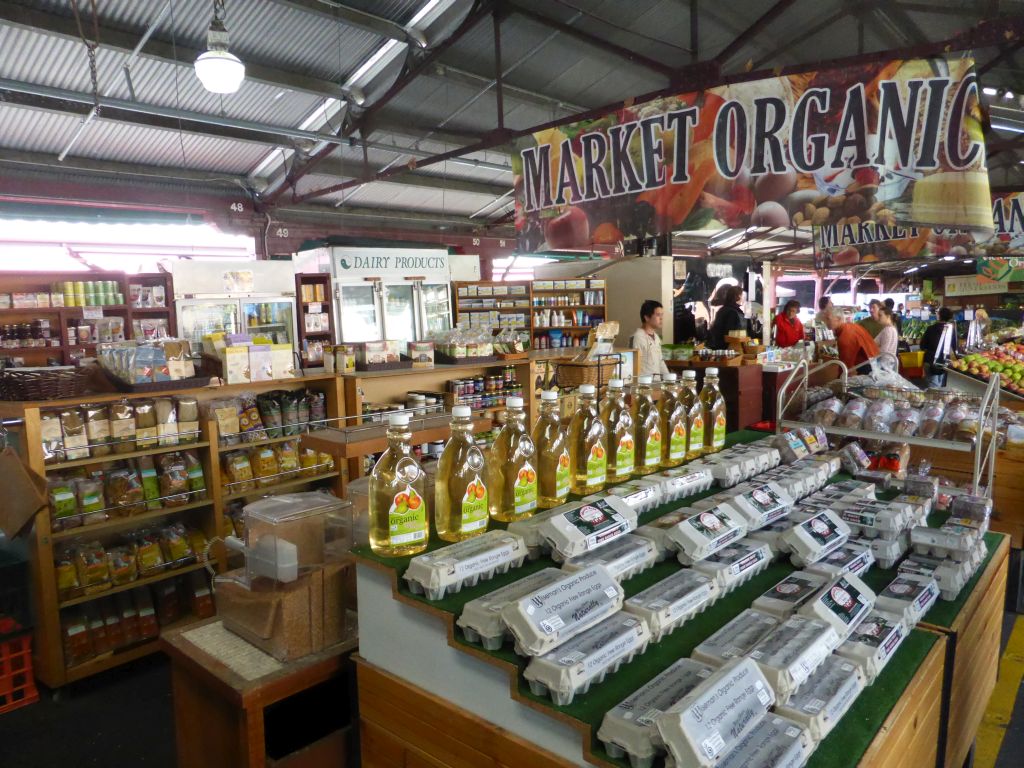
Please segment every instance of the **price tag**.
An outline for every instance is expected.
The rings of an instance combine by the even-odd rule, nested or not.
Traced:
[[[103,318],[103,311],[101,307],[83,307],[83,319],[90,319],[94,320]]]
[[[310,303],[308,307],[308,312],[318,314],[322,312],[321,303]]]

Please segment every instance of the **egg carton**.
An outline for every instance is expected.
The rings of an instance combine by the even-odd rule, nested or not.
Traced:
[[[866,679],[859,665],[837,655],[829,655],[804,684],[799,687],[786,703],[777,705],[775,709],[777,714],[795,722],[806,728],[815,743],[820,743],[832,731],[866,686]]]
[[[781,624],[781,620],[775,616],[753,609],[745,609],[696,647],[691,654],[692,658],[704,663],[719,667],[731,660],[745,656],[766,635]]]
[[[778,467],[781,463],[781,453],[772,445],[770,440],[766,439],[744,444],[739,444],[730,448],[724,453],[731,457],[753,457],[757,463],[754,469],[756,475]]]
[[[691,509],[685,507],[665,514],[636,529],[632,534],[648,539],[654,543],[657,554],[657,561],[661,562],[677,551],[677,544],[667,536],[667,531],[692,515]]]
[[[826,577],[819,574],[807,571],[796,571],[786,577],[753,601],[752,608],[776,617],[781,621],[785,621],[804,603],[815,595],[829,581]]]
[[[678,660],[669,667],[606,713],[598,730],[597,737],[602,743],[610,757],[620,760],[628,758],[631,768],[653,768],[656,759],[665,754],[665,747],[655,723],[658,717],[675,705],[713,674],[715,668],[692,659],[684,658]]]
[[[809,759],[815,748],[815,744],[808,731],[798,723],[778,715],[770,714],[758,722],[754,729],[717,763],[718,768],[750,768],[757,766],[776,768],[802,768]]]
[[[938,529],[922,526],[915,526],[911,531],[911,544],[914,552],[918,554],[950,558],[960,560],[970,561],[974,548],[980,537],[976,530],[964,527],[950,527],[944,526]]]
[[[543,527],[551,520],[583,506],[584,502],[576,501],[560,505],[550,509],[536,513],[527,519],[513,521],[508,525],[507,530],[522,537],[527,546],[529,559],[538,559],[544,552],[546,545],[542,533]]]
[[[975,569],[967,561],[913,554],[899,564],[899,574],[915,575],[933,578],[938,585],[941,599],[949,601],[955,600],[963,588],[973,575]]]
[[[796,524],[790,518],[784,518],[768,525],[756,531],[749,532],[747,538],[758,541],[764,542],[770,545],[774,553],[781,555],[786,555],[790,553],[789,545],[784,540],[782,535]]]
[[[710,578],[691,569],[682,569],[626,600],[623,606],[623,611],[645,618],[656,643],[714,603],[720,594],[716,583]]]
[[[533,658],[523,672],[532,693],[537,696],[549,696],[557,706],[570,706],[577,695],[586,694],[592,686],[602,683],[608,674],[613,674],[646,650],[651,638],[650,631],[643,619],[629,614],[619,613],[601,622],[545,655]]]
[[[877,487],[874,483],[855,480],[851,479],[835,483],[830,486],[831,490],[854,496],[872,500],[876,498]]]
[[[696,766],[707,768],[715,765],[747,736],[766,715],[776,699],[774,692],[755,662],[747,657],[729,662],[716,671],[668,711],[656,718],[656,726],[669,754],[681,768]]]
[[[557,563],[585,554],[633,531],[637,526],[637,512],[618,497],[610,496],[589,502],[584,502],[580,506],[544,520],[539,528],[544,548]]]
[[[412,594],[425,595],[431,601],[441,600],[448,594],[458,593],[465,587],[475,586],[479,581],[489,580],[496,574],[506,573],[512,568],[519,568],[527,559],[527,548],[521,536],[500,530],[492,530],[474,537],[413,558],[403,576]]]
[[[909,628],[915,627],[940,596],[940,588],[933,576],[917,575],[903,573],[898,575],[877,596],[875,605],[877,610],[888,612],[901,617],[905,625]]]
[[[719,505],[713,508],[697,512],[666,531],[666,535],[675,545],[679,561],[685,565],[690,565],[697,561],[702,560],[723,549],[746,534],[746,526],[740,517],[730,506]]]
[[[485,649],[493,651],[499,650],[506,639],[512,637],[501,617],[501,612],[505,606],[523,597],[565,578],[565,572],[555,568],[545,568],[488,594],[467,602],[456,622],[463,632],[465,639],[471,643],[482,644]]]
[[[756,662],[776,693],[777,701],[783,704],[797,690],[840,643],[835,628],[823,622],[795,614],[762,639],[749,653],[749,657]]]
[[[714,579],[723,595],[728,593],[768,567],[774,556],[770,546],[763,542],[747,539],[741,539],[705,559],[693,564],[694,569]]]
[[[899,616],[880,611],[873,611],[861,623],[846,641],[842,643],[836,651],[837,655],[857,664],[863,673],[867,685],[871,685],[889,662],[908,634],[908,629]]]
[[[654,542],[646,538],[632,535],[625,535],[597,549],[562,563],[562,570],[575,573],[592,565],[603,565],[617,581],[622,582],[652,567],[657,560],[658,552]]]
[[[826,484],[842,471],[842,461],[840,455],[835,452],[827,452],[809,456],[795,465],[796,468],[810,467],[814,467],[821,473],[827,472]],[[822,467],[828,469],[820,469]]]
[[[854,473],[854,478],[863,482],[869,482],[875,485],[877,491],[884,491],[888,490],[900,482],[891,472],[878,470],[862,470]]]
[[[663,500],[661,484],[657,481],[649,478],[636,478],[608,488],[599,494],[594,494],[583,498],[583,502],[592,503],[603,498],[616,497],[622,500],[638,515],[656,508],[662,504]]]
[[[848,526],[853,534],[869,539],[880,538],[892,540],[901,532],[909,527],[913,520],[912,507],[908,504],[867,500],[858,502],[837,504],[835,509],[840,517]]]
[[[779,450],[781,458],[784,463],[789,464],[804,458],[809,455],[807,446],[796,431],[789,431],[777,435],[774,439],[773,446]]]
[[[927,519],[933,510],[934,506],[934,499],[927,496],[908,494],[900,494],[893,499],[894,502],[906,504],[910,506],[912,510],[912,518],[913,524],[924,525],[927,523]]]
[[[802,567],[821,560],[831,552],[845,544],[850,535],[850,528],[833,511],[824,510],[797,524],[789,531],[783,534],[783,538],[791,549],[790,559],[796,567]]]
[[[661,487],[663,503],[677,501],[703,492],[713,487],[714,479],[710,468],[687,465],[674,468],[652,475],[649,479],[658,481]]]
[[[746,522],[749,531],[757,530],[787,516],[795,504],[794,500],[778,483],[770,482],[753,486],[749,489],[735,494],[729,502],[730,506],[736,510]]]
[[[939,477],[925,476],[914,474],[908,474],[902,484],[902,489],[905,494],[923,496],[934,500],[938,494],[939,488]]]
[[[798,614],[826,622],[835,629],[840,641],[845,641],[857,626],[873,609],[875,600],[875,593],[857,577],[851,574],[845,574],[831,581],[810,600],[798,609]]]
[[[558,581],[540,588],[505,605],[501,611],[501,619],[514,639],[516,653],[525,656],[539,656],[547,653],[620,610],[624,600],[624,594],[620,585],[603,566],[595,565],[582,571],[566,574]]]
[[[862,577],[876,561],[870,545],[849,539],[846,544],[832,552],[821,560],[807,566],[807,571],[822,574],[826,579],[831,579],[850,572],[855,576]]]
[[[909,550],[910,546],[910,531],[904,531],[892,540],[887,540],[880,538],[869,539],[853,537],[851,541],[870,547],[875,562],[881,569],[892,569]]]

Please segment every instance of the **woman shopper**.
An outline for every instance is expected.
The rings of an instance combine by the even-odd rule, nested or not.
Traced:
[[[747,330],[747,321],[740,306],[743,296],[743,289],[735,285],[729,285],[722,294],[722,304],[716,314],[710,330],[708,346],[713,349],[723,350],[729,348],[726,340],[730,331]]]
[[[897,352],[899,335],[895,324],[892,310],[887,307],[883,306],[878,310],[877,320],[881,328],[878,334],[874,337],[881,353],[896,356]]]
[[[798,317],[800,305],[796,300],[788,300],[782,310],[774,319],[775,335],[775,345],[779,347],[791,347],[804,340],[804,328]]]

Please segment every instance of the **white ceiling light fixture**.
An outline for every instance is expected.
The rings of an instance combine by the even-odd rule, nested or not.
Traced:
[[[208,50],[199,56],[195,63],[195,72],[205,89],[215,94],[231,94],[237,92],[245,78],[245,67],[241,60],[229,52],[229,36],[224,23],[225,13],[225,0],[213,0],[213,17],[208,29],[207,42]]]

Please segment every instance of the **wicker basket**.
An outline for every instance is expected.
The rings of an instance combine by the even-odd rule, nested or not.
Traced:
[[[557,364],[555,375],[555,381],[558,387],[565,389],[575,388],[582,384],[590,384],[600,387],[606,385],[609,380],[615,377],[616,368],[620,361],[615,358],[608,358],[597,361],[573,362],[562,362]]]
[[[79,397],[85,393],[92,372],[87,368],[54,367],[56,368],[7,368],[0,372],[0,399],[10,401],[37,401]]]

